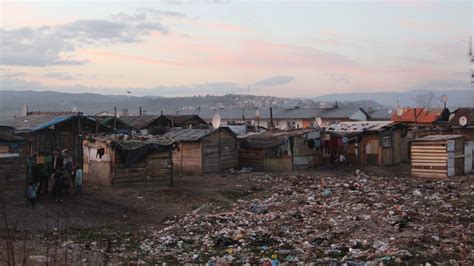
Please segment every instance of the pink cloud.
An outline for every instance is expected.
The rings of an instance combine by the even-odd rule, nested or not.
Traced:
[[[140,56],[130,55],[119,53],[111,52],[100,50],[82,50],[78,52],[85,55],[92,61],[97,57],[100,57],[112,60],[131,60],[148,64],[163,65],[183,65],[175,61],[164,60],[144,57]]]

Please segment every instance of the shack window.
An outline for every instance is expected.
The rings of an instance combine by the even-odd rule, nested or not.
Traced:
[[[386,136],[382,138],[382,147],[384,148],[388,148],[392,147],[392,141],[391,136]]]

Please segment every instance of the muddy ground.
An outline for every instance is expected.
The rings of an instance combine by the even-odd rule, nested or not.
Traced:
[[[166,183],[129,184],[110,187],[99,187],[85,186],[82,199],[67,195],[62,203],[55,203],[49,196],[41,198],[39,204],[34,208],[28,205],[23,196],[22,182],[10,183],[3,188],[4,216],[0,223],[2,259],[6,260],[8,251],[13,251],[15,262],[26,262],[30,264],[44,264],[47,260],[53,264],[82,264],[116,262],[144,262],[139,256],[140,246],[149,234],[169,226],[170,221],[176,221],[204,205],[208,206],[210,213],[224,213],[232,209],[236,202],[266,198],[274,192],[274,186],[279,185],[271,182],[255,183],[255,176],[263,176],[269,180],[273,177],[284,178],[294,178],[300,176],[312,176],[337,178],[353,173],[356,167],[347,167],[333,171],[326,169],[319,169],[303,172],[279,173],[249,173],[197,176],[179,176],[175,178],[175,185],[170,186]],[[409,178],[409,167],[405,165],[394,167],[364,167],[360,169],[370,176],[396,177]],[[468,179],[467,186],[472,186],[472,179]],[[469,227],[474,221],[465,221]],[[465,177],[458,182],[467,182]],[[9,243],[13,243],[13,247],[7,248]],[[449,227],[449,219],[445,222]],[[168,261],[166,257],[161,261]],[[176,262],[174,258],[170,262]]]

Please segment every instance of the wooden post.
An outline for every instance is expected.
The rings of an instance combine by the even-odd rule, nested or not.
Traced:
[[[171,146],[168,153],[169,153],[170,167],[170,185],[174,185],[174,177],[173,160],[173,147]]]
[[[117,123],[117,109],[118,108],[114,107],[114,129],[116,129]]]
[[[273,121],[273,114],[272,107],[270,107],[270,130],[273,130],[274,126]]]

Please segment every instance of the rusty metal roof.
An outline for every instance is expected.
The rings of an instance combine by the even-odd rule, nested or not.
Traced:
[[[145,128],[156,120],[159,116],[157,115],[141,115],[137,116],[123,116],[119,118],[124,121],[133,127],[137,129],[141,129]]]
[[[215,131],[218,130],[224,130],[230,133],[235,136],[235,135],[230,129],[221,127],[222,128],[217,129],[211,128],[204,129],[200,129],[192,128],[194,129],[184,128],[173,128],[162,136],[164,138],[171,139],[177,142],[182,141],[198,141],[203,138],[209,135]]]

